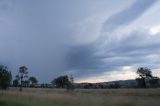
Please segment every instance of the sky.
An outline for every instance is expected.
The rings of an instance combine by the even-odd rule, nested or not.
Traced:
[[[5,65],[12,71],[13,77],[18,73],[19,67],[24,65],[28,67],[29,75],[32,76],[36,76],[40,83],[49,83],[58,76],[63,75],[73,75],[75,82],[101,82],[117,80],[135,79],[137,76],[136,71],[138,67],[147,67],[151,69],[154,76],[160,76],[160,6],[160,0],[0,0],[0,64]]]

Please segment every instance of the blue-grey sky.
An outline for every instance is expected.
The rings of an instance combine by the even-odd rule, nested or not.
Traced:
[[[142,66],[151,68],[155,76],[160,76],[160,6],[160,1],[156,0],[84,0],[0,0],[0,64],[7,65],[14,75],[16,75],[18,68],[23,65],[28,67],[29,74],[37,77],[40,82],[49,82],[57,76],[66,74],[75,76],[75,82],[80,82],[85,81],[92,82],[107,81],[125,79],[131,79],[137,77],[135,73],[138,67]]]

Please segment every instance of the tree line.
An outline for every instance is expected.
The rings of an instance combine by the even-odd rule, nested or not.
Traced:
[[[18,73],[15,77],[15,79],[12,79],[12,75],[11,71],[9,71],[7,67],[2,65],[0,65],[0,88],[4,90],[5,90],[12,85],[14,87],[19,87],[19,91],[22,91],[23,89],[23,87],[35,87],[35,86],[38,82],[37,78],[33,76],[28,77],[30,76],[28,76],[29,71],[28,73],[28,68],[25,66],[23,66],[19,67]],[[74,88],[73,84],[74,80],[72,76],[70,77],[67,75],[63,75],[65,76],[60,76],[56,78],[51,81],[52,84],[55,85],[56,88],[65,88],[69,90],[74,89]]]
[[[18,73],[15,77],[13,81],[12,78],[12,74],[11,72],[6,66],[0,65],[0,85],[1,89],[7,90],[6,89],[11,86],[18,87],[19,87],[19,91],[22,91],[23,89],[23,87],[35,87],[35,86],[38,82],[37,78],[33,76],[29,76],[28,73],[28,68],[25,66],[23,66],[19,67]],[[142,88],[146,88],[148,83],[147,84],[147,80],[153,87],[156,87],[159,82],[159,78],[152,75],[152,73],[151,69],[145,67],[141,67],[137,69],[136,73],[137,73],[139,77],[137,79],[136,77],[137,84],[138,82],[138,87]],[[72,75],[69,77],[68,75],[64,75],[53,79],[51,82],[56,88],[66,88],[68,90],[73,90],[75,88],[74,83],[74,79]]]

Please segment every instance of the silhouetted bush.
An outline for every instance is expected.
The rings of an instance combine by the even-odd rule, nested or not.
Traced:
[[[66,88],[68,90],[73,90],[74,88],[73,82],[73,78],[71,75],[70,79],[67,75],[63,75],[65,76],[60,76],[56,78],[52,81],[52,84],[56,86],[56,88]]]
[[[8,69],[8,68],[1,65],[0,68],[0,85],[1,89],[2,89],[6,90],[10,85],[12,77],[11,73]]]

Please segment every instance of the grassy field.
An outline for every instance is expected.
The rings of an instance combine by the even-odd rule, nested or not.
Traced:
[[[18,89],[14,88],[10,88],[10,90],[6,91],[0,91],[0,106],[160,106],[160,89],[107,89],[103,90],[99,89],[92,89],[88,90],[82,89],[76,89],[75,91],[71,92],[67,92],[66,90],[60,89],[54,89],[26,88],[22,91],[24,92],[19,92]]]

